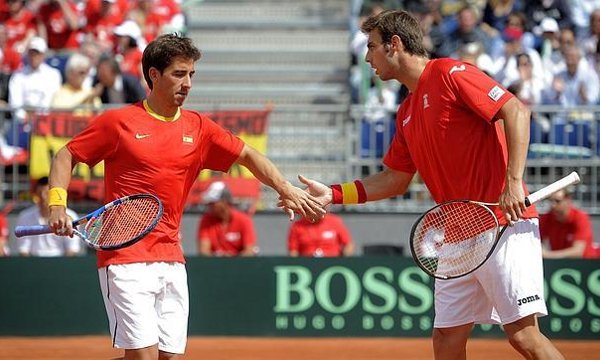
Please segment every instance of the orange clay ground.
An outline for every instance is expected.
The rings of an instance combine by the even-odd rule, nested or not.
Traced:
[[[188,342],[187,353],[179,359],[226,360],[376,360],[422,360],[433,358],[430,339],[396,338],[249,338],[225,337],[191,337]],[[80,337],[0,337],[0,359],[26,359],[30,360],[41,359],[116,359],[123,353],[119,350],[111,349],[109,336],[82,336]],[[500,339],[471,339],[467,351],[467,359],[503,360],[522,359],[505,341]],[[574,341],[553,341],[567,359],[585,360],[590,359],[600,359],[600,341]]]

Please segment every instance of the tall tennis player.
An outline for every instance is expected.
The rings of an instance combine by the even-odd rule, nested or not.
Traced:
[[[466,199],[499,204],[494,210],[499,217],[501,225],[510,224],[489,260],[473,273],[458,279],[435,281],[435,317],[433,335],[435,359],[465,359],[467,340],[475,323],[494,323],[502,325],[511,345],[527,359],[563,359],[562,355],[539,330],[537,317],[547,314],[544,296],[542,260],[536,207],[525,207],[526,188],[523,177],[528,147],[530,111],[503,87],[472,65],[447,58],[430,60],[424,46],[419,23],[405,11],[387,11],[367,18],[361,29],[368,37],[366,60],[382,80],[395,79],[408,87],[410,93],[397,112],[396,132],[384,161],[385,169],[362,180],[329,186],[301,177],[310,193],[320,198],[323,204],[336,203],[350,204],[378,200],[404,194],[417,170],[437,203],[451,200]]]
[[[103,160],[105,165],[105,202],[131,194],[143,192],[156,195],[163,203],[164,213],[158,225],[143,239],[130,247],[118,250],[97,252],[97,262],[100,284],[108,317],[113,346],[124,349],[124,359],[173,359],[184,352],[186,344],[189,300],[185,262],[178,236],[183,209],[190,188],[202,169],[210,169],[225,172],[235,163],[245,166],[262,182],[275,190],[290,210],[310,218],[319,218],[325,213],[318,201],[287,181],[271,161],[202,114],[181,108],[191,89],[195,64],[202,55],[189,38],[172,35],[161,35],[147,46],[142,57],[143,74],[151,90],[145,101],[119,109],[106,111],[92,121],[90,125],[58,152],[53,160],[50,173],[50,213],[49,224],[56,234],[72,234],[71,219],[66,215],[67,191],[73,167],[80,162],[92,166]]]

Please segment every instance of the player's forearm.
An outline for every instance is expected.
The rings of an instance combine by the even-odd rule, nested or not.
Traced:
[[[504,121],[504,126],[508,150],[508,160],[506,176],[507,182],[522,182],[526,162],[529,143],[530,125],[530,110],[526,106],[516,99],[512,99],[504,105],[499,114]]]
[[[253,148],[246,144],[237,162],[245,167],[262,183],[272,188],[280,194],[285,192],[285,187],[291,184],[285,179],[283,175],[271,161],[266,157]]]
[[[67,189],[71,179],[72,170],[75,164],[71,153],[65,146],[58,151],[53,160],[51,166],[49,177],[49,182],[50,188],[59,187],[65,189]]]
[[[407,190],[413,176],[414,175],[397,171],[387,168],[382,171],[362,179],[367,197],[367,201],[373,201],[380,200],[399,195],[404,194]]]

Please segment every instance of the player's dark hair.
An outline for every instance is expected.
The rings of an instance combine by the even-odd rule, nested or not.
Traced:
[[[395,35],[399,36],[404,46],[405,50],[408,54],[417,56],[428,57],[428,53],[423,44],[423,35],[418,21],[411,15],[407,12],[402,10],[387,10],[367,18],[361,27],[361,31],[367,34],[374,30],[379,31],[384,44],[391,44],[391,38]]]
[[[188,60],[198,61],[201,57],[201,52],[195,46],[190,38],[184,37],[177,34],[164,34],[159,36],[154,40],[148,44],[143,53],[142,60],[143,75],[150,89],[152,89],[153,85],[149,75],[150,68],[154,67],[162,74],[166,68],[172,64],[175,58],[182,58]]]

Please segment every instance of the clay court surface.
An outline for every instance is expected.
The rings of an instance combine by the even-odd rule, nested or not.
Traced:
[[[385,338],[372,339],[360,338],[301,338],[257,338],[191,337],[188,343],[187,354],[180,359],[233,360],[322,360],[398,360],[402,359],[421,360],[433,358],[429,339]],[[113,359],[120,356],[121,351],[111,348],[109,336],[83,336],[85,337],[19,338],[0,338],[0,359]],[[504,340],[472,339],[469,344],[467,355],[469,359],[501,360],[522,359]],[[600,359],[600,341],[564,341],[553,341],[568,359],[584,360],[589,359]]]

